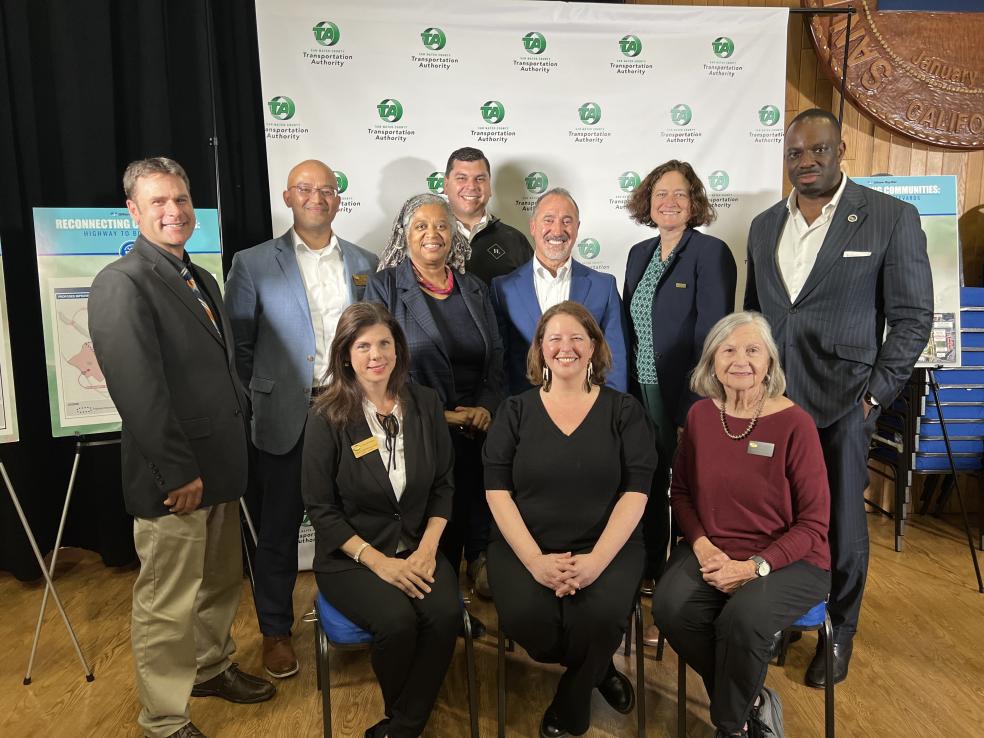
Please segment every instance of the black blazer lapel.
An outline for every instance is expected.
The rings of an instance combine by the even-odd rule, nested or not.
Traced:
[[[157,247],[139,237],[133,247],[141,256],[149,261],[151,268],[158,278],[193,315],[212,337],[225,349],[225,342],[211,322],[197,298],[173,265],[167,262],[165,257]]]
[[[389,476],[378,451],[374,450],[356,460],[356,464],[362,465],[362,469],[366,472],[396,509],[400,509]],[[346,436],[350,447],[339,451],[343,454],[353,454],[351,446],[373,436],[364,417],[362,417],[355,421],[350,423],[346,427]]]
[[[771,288],[786,304],[791,304],[788,290],[779,268],[777,254],[780,241],[785,223],[788,216],[787,201],[783,200],[771,208],[770,217],[764,226],[766,230],[764,237],[762,257],[767,260],[766,273],[771,281]]]
[[[397,268],[397,288],[400,294],[400,298],[406,307],[408,313],[416,322],[420,328],[438,348],[445,360],[450,366],[450,359],[442,337],[427,303],[425,295],[417,283],[412,271],[412,267],[408,257]]]
[[[481,288],[477,282],[468,284],[463,280],[459,282],[462,297],[473,320],[484,341],[485,347],[485,363],[488,364],[492,351],[492,343],[487,324],[484,303],[482,299]]]
[[[404,495],[413,494],[412,490],[418,489],[424,481],[419,478],[423,471],[434,471],[429,468],[432,464],[426,463],[432,460],[426,449],[424,439],[424,420],[419,409],[409,391],[404,391],[401,396],[402,410],[404,421],[403,434],[406,480]],[[430,483],[426,482],[426,488],[429,495]],[[422,464],[426,464],[427,468],[422,470]]]
[[[795,302],[800,302],[812,292],[842,256],[845,244],[850,242],[862,225],[867,215],[865,211],[866,201],[861,188],[848,180],[840,201],[833,215],[827,234],[819,251],[814,265]]]

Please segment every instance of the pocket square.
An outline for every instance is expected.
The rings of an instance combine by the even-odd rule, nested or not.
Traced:
[[[845,258],[849,258],[866,257],[871,256],[871,251],[859,251],[845,250],[842,256]]]

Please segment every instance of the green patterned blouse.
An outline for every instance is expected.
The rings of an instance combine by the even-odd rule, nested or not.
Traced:
[[[652,305],[656,289],[675,250],[671,251],[666,260],[661,260],[661,250],[658,243],[654,254],[633,295],[630,307],[630,314],[636,339],[635,363],[638,381],[642,384],[658,384],[652,336]]]

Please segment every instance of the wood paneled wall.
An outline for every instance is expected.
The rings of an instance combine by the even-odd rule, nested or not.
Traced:
[[[958,177],[958,197],[959,227],[963,248],[964,283],[969,286],[984,286],[984,149],[970,152],[949,150],[917,142],[883,128],[862,114],[849,102],[845,105],[844,136],[847,146],[844,168],[852,176],[867,176],[880,173],[898,175],[927,175],[952,174]],[[791,120],[800,110],[818,106],[837,113],[840,97],[827,73],[820,67],[812,44],[806,15],[794,15],[790,17],[787,50],[786,120]],[[800,7],[798,0],[628,0],[632,4],[745,6],[756,7]],[[788,194],[789,185],[786,181],[784,187]]]

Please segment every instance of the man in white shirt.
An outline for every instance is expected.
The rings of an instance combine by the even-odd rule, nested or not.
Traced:
[[[831,499],[829,538],[831,554],[831,592],[828,604],[834,635],[834,683],[846,678],[864,590],[868,560],[868,537],[863,492],[867,484],[866,451],[881,407],[893,403],[929,338],[933,308],[933,290],[925,238],[914,206],[852,182],[840,169],[846,148],[837,118],[826,110],[812,109],[799,113],[786,130],[784,149],[787,174],[793,189],[789,197],[757,216],[750,227],[745,309],[761,311],[772,326],[786,376],[788,396],[810,414],[817,425],[826,463]],[[825,686],[823,638],[804,679],[810,687]]]
[[[569,192],[562,188],[553,188],[538,197],[530,223],[530,230],[534,240],[534,258],[511,273],[493,280],[490,292],[505,350],[505,367],[509,394],[517,394],[531,387],[526,377],[526,358],[539,318],[549,307],[566,300],[578,301],[592,313],[604,333],[613,357],[613,363],[607,384],[621,391],[627,390],[627,373],[624,317],[614,277],[589,268],[572,259],[572,251],[576,241],[580,223],[578,206]]]
[[[284,678],[297,672],[298,666],[290,638],[293,622],[292,595],[296,578],[298,530],[304,514],[300,490],[301,454],[305,421],[310,401],[325,385],[331,344],[339,316],[346,306],[361,299],[370,273],[375,272],[378,257],[335,235],[332,225],[341,203],[334,171],[318,160],[300,162],[290,171],[283,199],[293,214],[293,227],[280,237],[235,254],[225,289],[225,302],[234,334],[238,372],[250,395],[253,410],[252,439],[256,449],[256,478],[262,499],[254,575],[256,608],[262,633],[264,669],[273,677]]]

